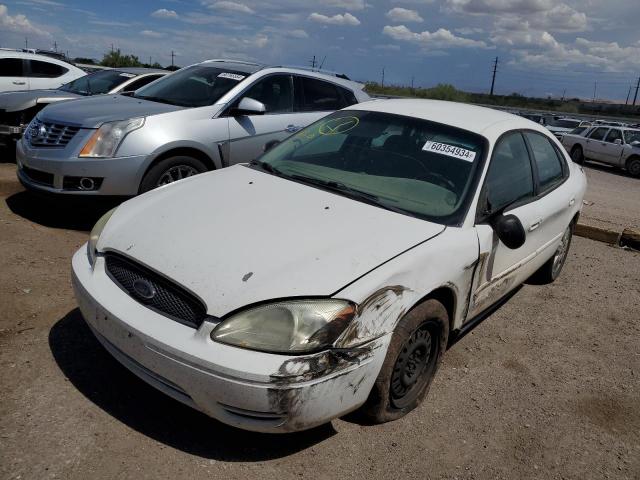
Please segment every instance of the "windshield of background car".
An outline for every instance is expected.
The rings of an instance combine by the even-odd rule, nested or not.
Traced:
[[[484,152],[486,140],[479,135],[445,125],[409,117],[385,113],[347,110],[336,112],[293,135],[262,156],[260,161],[268,164],[279,175],[322,187],[322,183],[334,190],[343,190],[346,196],[369,197],[369,201],[382,207],[445,224],[458,224],[466,210],[473,179]]]
[[[583,127],[579,127],[575,128],[569,132],[569,134],[576,135],[580,135],[584,134],[586,130],[590,128],[590,127],[585,126]]]
[[[138,90],[134,97],[159,102],[188,107],[198,107],[211,105],[247,76],[246,73],[234,71],[203,65],[197,65],[180,70]]]
[[[561,128],[574,128],[580,125],[580,121],[569,120],[563,119],[558,119],[553,122],[552,125],[553,126]]]
[[[125,82],[136,76],[136,75],[115,70],[106,70],[93,73],[79,78],[60,87],[59,90],[81,95],[85,95],[105,94]]]

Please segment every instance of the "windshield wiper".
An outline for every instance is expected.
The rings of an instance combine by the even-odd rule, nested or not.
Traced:
[[[370,204],[398,213],[411,215],[411,213],[403,209],[392,206],[381,200],[379,196],[350,187],[344,183],[331,180],[324,180],[295,174],[290,177],[301,182],[321,187],[325,189],[339,193],[345,194],[350,197],[362,200]]]
[[[274,167],[270,164],[266,162],[254,159],[250,163],[250,165],[257,166],[261,168],[263,170],[269,173],[279,176],[285,176],[282,172],[275,167]]]

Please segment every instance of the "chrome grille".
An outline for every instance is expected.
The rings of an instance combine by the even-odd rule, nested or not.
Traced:
[[[79,131],[79,127],[50,122],[44,122],[37,118],[29,126],[25,134],[32,146],[51,147],[65,147],[69,142]]]
[[[192,294],[176,284],[128,258],[114,253],[110,252],[105,254],[106,272],[112,280],[134,299],[149,308],[172,319],[190,327],[197,328],[201,325],[206,315],[205,306]],[[134,289],[134,283],[138,280],[144,280],[154,287],[155,295],[151,298],[141,298]]]

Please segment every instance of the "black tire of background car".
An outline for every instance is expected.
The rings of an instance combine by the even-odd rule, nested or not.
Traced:
[[[626,167],[627,171],[631,176],[636,177],[640,177],[640,157],[634,156],[628,159],[626,163]]]
[[[574,162],[581,165],[584,164],[585,160],[583,153],[582,147],[581,147],[577,145],[572,148],[571,153],[571,157]]]
[[[445,308],[438,300],[430,299],[415,307],[402,318],[395,329],[381,370],[372,389],[368,399],[361,409],[362,414],[373,423],[382,423],[391,421],[402,417],[418,406],[424,399],[440,364],[447,345],[449,330],[449,318]],[[394,398],[394,373],[398,375],[399,364],[406,360],[406,356],[417,336],[424,335],[425,328],[429,335],[431,348],[425,363],[415,367],[421,369],[418,380],[406,391],[405,398]]]
[[[144,193],[154,189],[157,187],[157,183],[164,173],[174,167],[182,165],[192,167],[200,173],[206,172],[208,170],[204,163],[197,159],[186,156],[173,156],[162,160],[150,168],[144,176],[140,185],[139,192]]]
[[[528,284],[537,285],[545,285],[554,282],[559,276],[566,261],[570,248],[574,230],[575,228],[575,222],[573,222],[567,227],[569,234],[568,243],[564,252],[564,258],[560,261],[562,262],[558,270],[554,272],[554,259],[556,258],[557,252],[530,277],[527,281]]]

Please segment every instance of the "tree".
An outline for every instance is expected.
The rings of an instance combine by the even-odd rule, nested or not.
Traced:
[[[106,53],[100,65],[111,67],[141,67],[143,64],[139,60],[137,56],[133,55],[122,55],[120,49]]]
[[[75,63],[86,64],[94,65],[97,63],[95,59],[82,57],[77,57],[73,59],[74,64]]]

